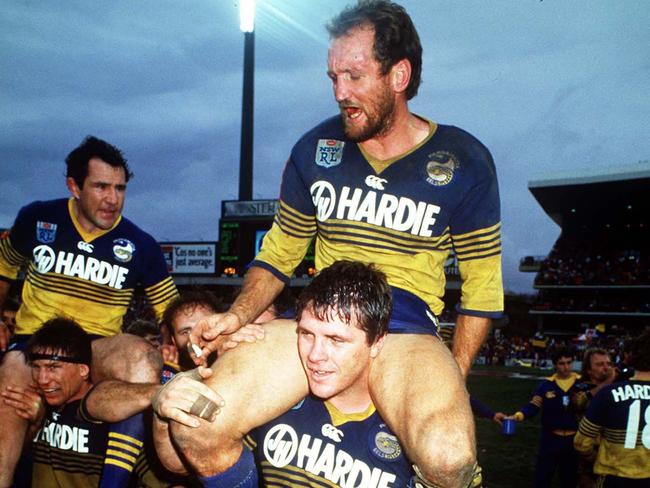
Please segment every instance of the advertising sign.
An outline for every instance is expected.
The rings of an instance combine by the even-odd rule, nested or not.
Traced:
[[[168,270],[170,274],[214,274],[216,270],[217,255],[215,242],[203,242],[199,243],[161,243],[162,251],[166,261]]]

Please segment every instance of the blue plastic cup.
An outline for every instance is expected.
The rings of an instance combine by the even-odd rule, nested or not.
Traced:
[[[503,419],[502,424],[502,434],[504,435],[511,436],[515,434],[515,429],[516,421],[513,419]]]

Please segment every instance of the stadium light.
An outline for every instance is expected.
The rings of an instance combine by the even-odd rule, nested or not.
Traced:
[[[254,80],[254,34],[255,0],[240,0],[240,28],[244,34],[244,62],[241,129],[240,154],[239,195],[239,200],[251,200],[253,195],[252,189],[253,185],[253,148]]]
[[[245,33],[252,33],[254,29],[255,9],[256,4],[255,0],[240,0],[240,30]]]

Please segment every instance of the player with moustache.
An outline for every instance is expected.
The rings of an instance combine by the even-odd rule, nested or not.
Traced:
[[[158,381],[162,362],[159,353],[145,340],[129,334],[119,334],[122,321],[137,286],[143,286],[146,295],[159,318],[169,301],[178,294],[169,274],[160,247],[152,237],[122,216],[127,184],[133,174],[119,148],[90,135],[66,157],[67,173],[66,184],[71,196],[63,199],[33,202],[21,209],[10,231],[0,238],[0,306],[4,300],[22,265],[26,267],[26,277],[22,292],[22,303],[17,313],[15,334],[10,339],[6,324],[0,323],[0,349],[7,350],[0,367],[0,392],[10,385],[25,387],[32,381],[23,352],[30,337],[45,321],[62,314],[76,321],[93,339],[93,359],[92,372],[94,380],[110,377],[139,382]],[[5,405],[0,404],[0,487],[10,486],[27,426],[26,422]],[[128,430],[133,436],[141,426],[133,425],[112,426]]]
[[[494,318],[501,316],[503,308],[499,198],[494,164],[488,150],[477,139],[459,128],[436,123],[410,111],[408,103],[417,93],[421,75],[422,47],[410,17],[402,7],[386,1],[363,1],[344,10],[328,26],[331,39],[327,72],[341,113],[307,132],[294,147],[283,174],[279,211],[259,253],[245,277],[242,291],[226,314],[215,315],[193,330],[191,340],[203,348],[202,358],[219,346],[220,336],[238,330],[265,310],[289,279],[315,237],[315,266],[322,270],[341,258],[374,264],[385,274],[393,290],[394,307],[385,346],[370,370],[370,392],[379,412],[399,439],[420,474],[423,486],[463,487],[471,483],[476,457],[474,426],[464,380]],[[201,424],[200,431],[171,421],[172,436],[194,469],[206,476],[222,473],[239,462],[232,449],[247,432],[284,412],[306,395],[309,386],[296,355],[290,352],[295,339],[294,325],[280,322],[266,326],[267,337],[252,347],[236,348],[223,356],[238,365],[219,374],[221,358],[216,361],[215,375],[206,382],[226,400],[217,422]],[[437,336],[437,315],[442,312],[445,285],[444,264],[452,250],[458,259],[462,285],[452,354]],[[250,410],[251,402],[263,407]]]
[[[578,431],[574,439],[574,446],[581,455],[595,462],[593,470],[597,477],[596,486],[606,488],[638,488],[650,486],[650,329],[646,330],[631,342],[629,362],[635,371],[631,378],[609,384],[600,389],[591,401],[585,415],[580,422]]]

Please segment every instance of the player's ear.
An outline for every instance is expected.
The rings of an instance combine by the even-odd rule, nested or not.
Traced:
[[[90,368],[88,365],[84,364],[78,364],[80,376],[85,380],[89,379],[90,374]]]
[[[67,177],[66,180],[66,184],[71,194],[75,199],[79,199],[81,190],[78,186],[75,180],[71,177]]]
[[[377,338],[370,348],[370,357],[374,359],[378,355],[382,348],[386,337],[386,333],[380,337]]]
[[[391,67],[390,74],[392,87],[395,92],[400,93],[405,92],[410,82],[411,74],[411,63],[406,59],[402,59]]]

